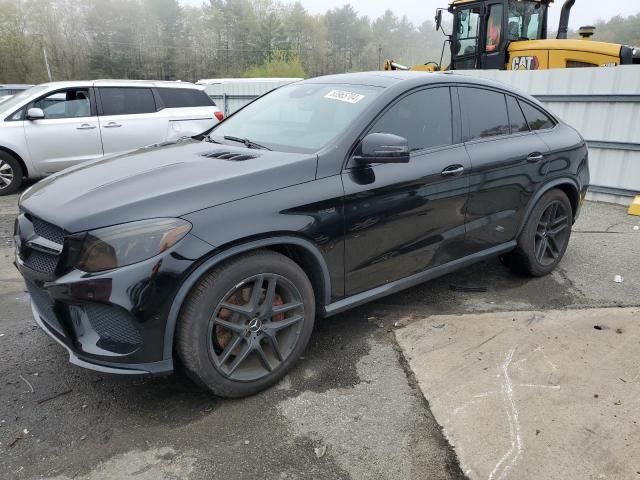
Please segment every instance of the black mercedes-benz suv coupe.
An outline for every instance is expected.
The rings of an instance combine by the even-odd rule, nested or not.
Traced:
[[[297,362],[309,340],[315,321],[493,256],[500,256],[508,266],[531,277],[549,274],[562,259],[589,182],[588,154],[583,137],[532,98],[496,83],[456,75],[409,72],[376,72],[321,77],[285,86],[263,96],[202,135],[71,168],[38,183],[23,194],[15,230],[16,262],[30,293],[35,321],[69,351],[71,362],[91,369],[122,374],[170,373],[179,363],[196,381],[220,396],[238,397],[254,393],[278,381]]]

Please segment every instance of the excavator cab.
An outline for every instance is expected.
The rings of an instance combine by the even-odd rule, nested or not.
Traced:
[[[547,15],[548,5],[554,0],[454,0],[448,10],[453,16],[453,30],[450,36],[451,54],[451,69],[504,69],[507,62],[507,48],[512,41],[542,40],[547,38]],[[435,19],[441,19],[441,9]]]
[[[547,39],[547,27],[548,9],[553,0],[453,0],[446,10],[453,15],[452,32],[446,32],[442,24],[443,9],[437,9],[435,26],[447,36],[439,62],[430,61],[422,65],[406,67],[391,60],[385,62],[385,70],[418,70],[422,71],[492,69],[530,70],[564,68],[597,67],[614,67],[620,65],[640,65],[640,48],[591,40],[595,27],[582,27],[578,32],[581,39],[567,39],[570,12],[577,0],[565,0],[562,6],[557,36],[553,39]],[[451,52],[450,66],[443,65],[442,57],[448,44]]]

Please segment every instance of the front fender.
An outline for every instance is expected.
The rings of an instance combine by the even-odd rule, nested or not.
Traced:
[[[277,245],[294,245],[305,249],[315,260],[322,276],[324,287],[323,301],[325,305],[331,303],[331,281],[328,267],[322,254],[312,242],[296,236],[279,235],[272,237],[254,240],[227,248],[205,260],[184,280],[174,299],[169,312],[165,329],[163,360],[172,359],[176,326],[182,306],[188,294],[201,277],[211,269],[228,259],[246,252]]]

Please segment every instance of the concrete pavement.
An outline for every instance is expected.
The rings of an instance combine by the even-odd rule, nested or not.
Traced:
[[[455,450],[464,473],[472,479],[529,479],[562,480],[605,479],[628,480],[640,478],[640,354],[640,308],[488,313],[431,317],[412,323],[396,332],[398,342],[437,421],[443,426],[445,434]]]

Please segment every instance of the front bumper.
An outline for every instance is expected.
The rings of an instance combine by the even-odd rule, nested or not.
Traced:
[[[31,302],[32,312],[35,321],[47,334],[68,351],[70,363],[88,369],[104,373],[119,374],[130,374],[134,375],[147,374],[165,374],[173,371],[173,362],[171,359],[153,363],[133,364],[121,364],[104,362],[93,359],[86,360],[77,355],[65,341],[59,337],[59,333],[45,321],[34,302]]]
[[[123,374],[165,374],[173,371],[173,359],[165,354],[165,338],[166,320],[174,297],[182,282],[195,264],[211,247],[192,235],[188,235],[172,249],[147,261],[96,274],[90,274],[78,270],[58,271],[45,275],[29,266],[16,254],[15,265],[23,276],[30,295],[34,319],[42,329],[68,351],[71,363],[100,372]]]

